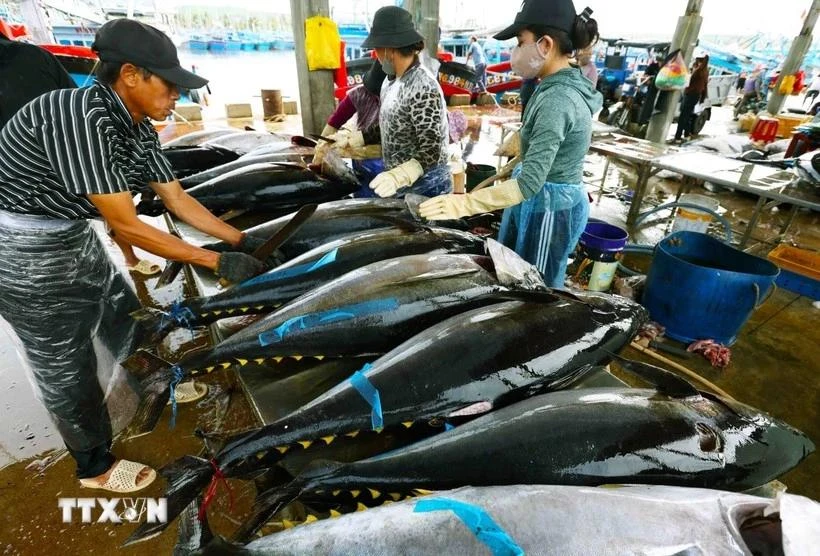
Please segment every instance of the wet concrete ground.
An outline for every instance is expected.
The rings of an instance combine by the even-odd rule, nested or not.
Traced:
[[[171,553],[176,537],[176,526],[156,538],[132,547],[121,548],[122,543],[134,528],[133,524],[62,524],[57,497],[109,496],[106,492],[81,489],[74,478],[73,460],[53,450],[61,444],[41,406],[36,400],[11,342],[0,333],[0,406],[7,424],[0,433],[0,503],[5,511],[0,516],[0,554],[86,554],[94,551],[126,554]],[[680,359],[664,354],[709,379],[741,401],[768,412],[807,433],[816,443],[820,438],[819,402],[820,310],[813,307],[810,300],[781,289],[750,319],[733,350],[732,366],[719,372],[701,358]],[[193,434],[197,429],[239,432],[256,424],[254,416],[230,374],[215,374],[204,379],[212,385],[210,396],[195,406],[180,406],[176,429],[170,432],[166,426],[169,410],[153,434],[114,446],[118,456],[143,462],[158,468],[184,455],[201,453],[203,442]],[[222,486],[209,514],[214,531],[226,534],[235,528],[251,504],[253,493],[249,484],[230,480],[233,502]],[[601,201],[592,205],[592,215],[616,223],[624,221],[628,207],[619,197],[619,191],[628,189],[634,182],[634,175],[616,165]],[[781,478],[791,492],[820,499],[820,456],[813,454],[795,470]],[[820,214],[801,211],[786,240],[806,249],[820,250]],[[755,204],[755,198],[726,191],[714,194],[701,190],[695,192],[717,196],[738,233],[742,232]],[[483,132],[470,160],[495,164],[492,154],[498,135],[498,124],[511,113],[490,109],[495,115],[485,116]],[[773,245],[766,243],[787,215],[787,211],[765,212],[755,238],[764,241],[754,248],[754,253],[764,255]],[[659,203],[675,192],[676,182],[653,179],[653,194]],[[641,243],[659,239],[670,229],[667,222],[641,231]],[[704,133],[724,134],[729,116],[724,113],[705,128]],[[147,303],[154,279],[135,281],[135,286]],[[586,168],[594,179],[602,169],[601,157],[591,156]],[[160,497],[164,487],[161,478],[139,496]],[[276,130],[298,131],[299,119],[291,117]],[[179,131],[194,130],[183,123],[162,133],[167,138]],[[122,264],[120,253],[111,246],[112,257]],[[626,355],[640,359],[641,355],[626,349]],[[257,121],[252,123],[259,129],[266,124]],[[251,122],[239,121],[230,124],[240,126]]]

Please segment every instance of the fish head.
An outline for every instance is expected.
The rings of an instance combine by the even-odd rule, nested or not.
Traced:
[[[350,185],[361,186],[360,182],[352,170],[336,152],[331,149],[325,155],[321,165],[321,174],[325,177],[332,180],[341,182]]]
[[[736,401],[719,398],[711,394],[703,393],[703,397],[712,402],[716,406],[722,406],[720,441],[726,465],[733,467],[737,482],[734,487],[753,488],[762,485],[782,475],[793,468],[815,450],[815,445],[804,433],[784,422],[756,409]],[[709,448],[707,439],[705,447]]]
[[[562,295],[566,295],[584,303],[593,308],[593,317],[596,315],[613,317],[617,320],[626,319],[632,319],[634,323],[635,332],[649,320],[649,315],[645,308],[638,303],[625,297],[603,293],[587,291],[574,290],[571,292],[562,292]]]

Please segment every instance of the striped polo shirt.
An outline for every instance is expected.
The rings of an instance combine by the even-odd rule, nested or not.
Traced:
[[[0,210],[65,219],[99,218],[99,213],[86,196],[90,194],[110,194],[144,189],[149,182],[167,183],[175,179],[172,167],[162,152],[156,131],[147,119],[135,124],[121,99],[111,88],[97,82],[89,88],[53,91],[40,96],[19,110],[0,132]]]

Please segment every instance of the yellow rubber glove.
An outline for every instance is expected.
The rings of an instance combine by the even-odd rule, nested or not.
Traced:
[[[412,159],[390,170],[381,173],[374,178],[368,186],[380,197],[391,197],[395,195],[399,189],[410,186],[422,176],[424,172],[420,163],[416,159]]]
[[[332,135],[328,136],[328,139],[332,139],[335,141],[332,145],[334,149],[355,148],[361,147],[365,145],[364,137],[361,131],[344,129]]]
[[[451,194],[434,197],[420,204],[419,212],[422,217],[431,220],[442,220],[455,219],[506,208],[519,204],[525,200],[516,179],[510,179],[495,186],[484,188],[479,191],[462,195]]]
[[[338,129],[328,124],[326,124],[321,133],[321,137],[329,138],[338,131]]]

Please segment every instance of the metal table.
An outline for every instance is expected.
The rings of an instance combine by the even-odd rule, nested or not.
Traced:
[[[661,168],[653,168],[657,159],[663,156],[679,152],[679,148],[655,143],[618,134],[610,133],[594,137],[589,150],[606,158],[599,195],[603,193],[603,189],[608,173],[611,159],[615,159],[625,163],[630,166],[636,171],[637,177],[634,194],[627,217],[627,226],[633,225],[639,215],[642,201],[645,195],[649,179],[658,172]]]
[[[800,207],[820,212],[820,190],[810,185],[798,185],[792,172],[758,164],[752,164],[709,153],[697,152],[689,152],[661,157],[653,162],[657,168],[672,171],[683,175],[684,179],[678,190],[677,198],[691,187],[695,180],[702,180],[756,195],[758,199],[755,209],[740,243],[741,249],[746,246],[763,210],[785,203],[791,204],[793,208],[787,221],[781,229],[780,235],[786,234]]]

